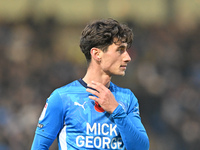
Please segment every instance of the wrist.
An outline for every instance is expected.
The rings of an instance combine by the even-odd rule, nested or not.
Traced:
[[[111,111],[108,112],[111,114],[114,112],[119,105],[118,103],[114,106],[113,107]]]
[[[111,113],[113,114],[111,114],[114,119],[125,117],[126,117],[127,114],[125,112],[121,105],[118,105],[116,109]]]

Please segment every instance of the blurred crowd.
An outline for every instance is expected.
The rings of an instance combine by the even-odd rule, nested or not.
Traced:
[[[140,26],[131,21],[127,23],[133,28],[134,36],[134,42],[131,48],[130,53],[132,60],[124,77],[113,77],[113,82],[121,86],[130,88],[139,100],[142,120],[147,130],[150,140],[150,150],[196,150],[200,148],[200,49],[200,25],[190,29],[181,28],[173,24],[164,25]],[[86,63],[84,63],[84,56],[73,49],[78,47],[79,42],[66,42],[74,39],[79,40],[79,36],[73,36],[81,34],[79,29],[85,25],[68,26],[60,25],[51,18],[41,23],[36,23],[31,17],[26,20],[21,22],[12,23],[0,22],[0,132],[0,150],[25,150],[30,149],[38,119],[47,98],[53,90],[83,76],[86,68]],[[68,34],[71,38],[67,38],[64,34]],[[75,44],[77,47],[70,46]]]

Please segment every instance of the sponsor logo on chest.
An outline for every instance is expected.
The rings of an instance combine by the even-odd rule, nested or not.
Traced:
[[[102,123],[94,123],[92,126],[90,123],[86,123],[86,132],[87,136],[84,136],[80,135],[76,137],[76,144],[78,147],[93,148],[101,148],[106,149],[104,148],[111,149],[122,149],[122,141],[121,137],[118,136],[118,133],[116,129],[117,127],[117,125],[113,124],[109,124],[105,123],[101,124]]]

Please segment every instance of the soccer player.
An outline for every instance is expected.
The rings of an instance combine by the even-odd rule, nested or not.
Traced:
[[[58,144],[59,150],[79,150],[92,149],[139,150],[149,150],[149,140],[145,129],[140,118],[138,101],[134,94],[128,89],[119,87],[111,82],[111,77],[114,75],[124,76],[127,65],[131,60],[127,50],[131,46],[133,38],[132,30],[124,24],[120,24],[118,21],[111,19],[103,19],[94,21],[87,25],[83,31],[80,41],[80,47],[87,60],[88,66],[87,71],[84,77],[55,90],[46,101],[46,104],[40,117],[32,146],[32,150],[44,150],[48,149],[56,138],[58,139]]]

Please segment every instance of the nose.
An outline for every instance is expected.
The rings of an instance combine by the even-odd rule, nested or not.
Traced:
[[[131,61],[131,58],[128,52],[126,51],[125,50],[124,57],[124,61],[128,63],[129,62]]]

